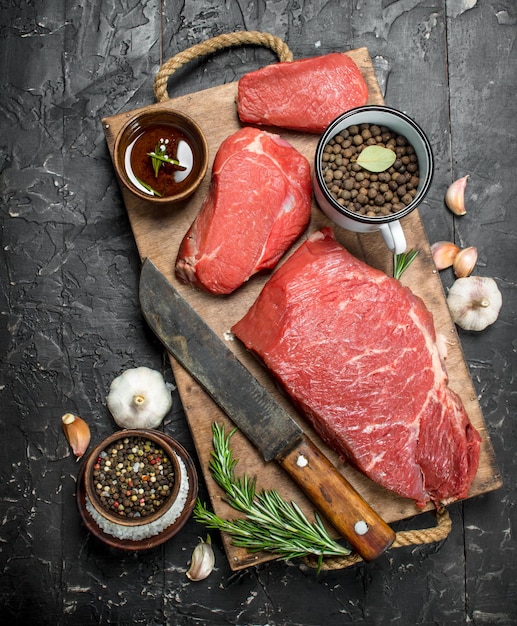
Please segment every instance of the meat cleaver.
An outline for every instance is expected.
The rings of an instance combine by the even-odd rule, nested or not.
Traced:
[[[381,555],[394,541],[395,533],[366,502],[302,430],[289,414],[240,361],[149,259],[144,259],[141,271],[139,290],[140,306],[147,323],[169,352],[201,386],[234,423],[261,452],[265,461],[276,460],[336,529],[365,561],[370,561]]]

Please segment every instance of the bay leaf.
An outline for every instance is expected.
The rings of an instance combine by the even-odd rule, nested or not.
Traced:
[[[360,154],[357,160],[358,165],[371,172],[381,172],[392,166],[396,159],[396,153],[389,149],[381,146],[370,145],[366,147]]]

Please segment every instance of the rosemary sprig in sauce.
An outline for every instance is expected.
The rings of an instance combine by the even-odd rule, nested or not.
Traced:
[[[310,555],[318,555],[320,564],[324,556],[350,555],[350,550],[336,542],[328,533],[319,516],[315,513],[315,521],[311,523],[296,503],[284,501],[275,490],[256,491],[256,481],[245,474],[240,477],[235,476],[234,469],[237,463],[230,447],[230,440],[236,429],[226,436],[224,426],[213,423],[212,428],[213,451],[210,467],[214,479],[225,492],[225,500],[235,509],[245,514],[244,518],[225,520],[210,512],[198,498],[194,511],[194,518],[208,527],[225,532],[230,536],[234,545],[245,548],[251,552],[266,551],[275,553],[284,560]]]
[[[180,168],[178,169],[185,170],[188,169],[177,160],[170,157],[166,154],[167,146],[170,140],[166,139],[160,139],[153,152],[147,153],[151,158],[155,177],[158,177],[159,171],[165,162],[166,163],[175,165]]]

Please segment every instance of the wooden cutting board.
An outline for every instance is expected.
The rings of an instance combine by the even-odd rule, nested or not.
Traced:
[[[269,275],[254,276],[245,285],[229,296],[212,296],[178,282],[174,275],[174,265],[180,242],[197,214],[209,187],[211,165],[221,142],[241,127],[235,105],[238,83],[234,82],[148,106],[143,109],[164,107],[185,112],[197,121],[205,132],[209,144],[210,164],[208,172],[200,188],[184,206],[170,210],[157,210],[121,189],[140,256],[151,259],[154,263],[245,364],[288,410],[370,504],[388,522],[405,519],[421,512],[412,502],[381,488],[340,460],[299,417],[289,402],[277,389],[271,376],[228,332],[232,325],[244,315],[267,280]],[[447,337],[448,347],[447,368],[451,386],[461,397],[472,422],[481,434],[482,443],[479,469],[469,494],[469,498],[497,489],[502,483],[477,397],[465,361],[457,333],[449,314],[440,278],[433,264],[430,248],[418,211],[414,211],[402,221],[409,249],[416,248],[421,252],[401,280],[421,297],[433,314],[437,331]],[[211,430],[213,421],[226,423],[227,433],[233,426],[215,404],[172,357],[171,364],[206,482],[213,509],[220,517],[233,518],[237,515],[222,499],[222,493],[211,477],[208,467],[212,447]],[[297,501],[311,518],[313,507],[285,473],[274,463],[265,464],[260,455],[238,431],[231,440],[235,458],[240,459],[235,472],[256,476],[258,488],[275,488],[285,499]],[[293,248],[297,247],[308,235],[324,226],[332,226],[337,238],[349,251],[372,266],[392,274],[392,258],[378,233],[357,234],[346,231],[330,223],[313,202],[312,217],[306,233]],[[369,104],[384,103],[367,48],[361,48],[346,52],[359,66],[369,86]],[[275,558],[268,553],[253,554],[234,546],[224,534],[223,541],[231,568],[236,570]],[[274,129],[270,130],[280,134],[303,154],[312,165],[318,136]],[[130,111],[102,119],[107,143],[112,157],[115,138],[123,124],[138,111]]]

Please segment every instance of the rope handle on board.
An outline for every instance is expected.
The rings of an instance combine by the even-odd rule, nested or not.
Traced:
[[[443,508],[436,511],[437,524],[436,527],[426,529],[403,531],[397,532],[395,540],[390,549],[414,545],[428,544],[446,539],[452,528],[452,522],[447,509]],[[325,557],[320,565],[318,562],[318,557],[313,555],[305,557],[305,563],[309,566],[315,568],[320,567],[321,570],[333,570],[346,568],[362,561],[362,558],[354,552],[349,555],[344,557]]]
[[[161,66],[155,77],[154,86],[155,97],[158,102],[162,102],[168,100],[167,86],[168,78],[181,67],[194,59],[211,54],[221,49],[248,44],[264,46],[273,50],[277,55],[280,61],[293,61],[293,55],[285,42],[279,38],[268,33],[255,31],[238,31],[228,34],[222,34],[195,45],[172,57]]]

